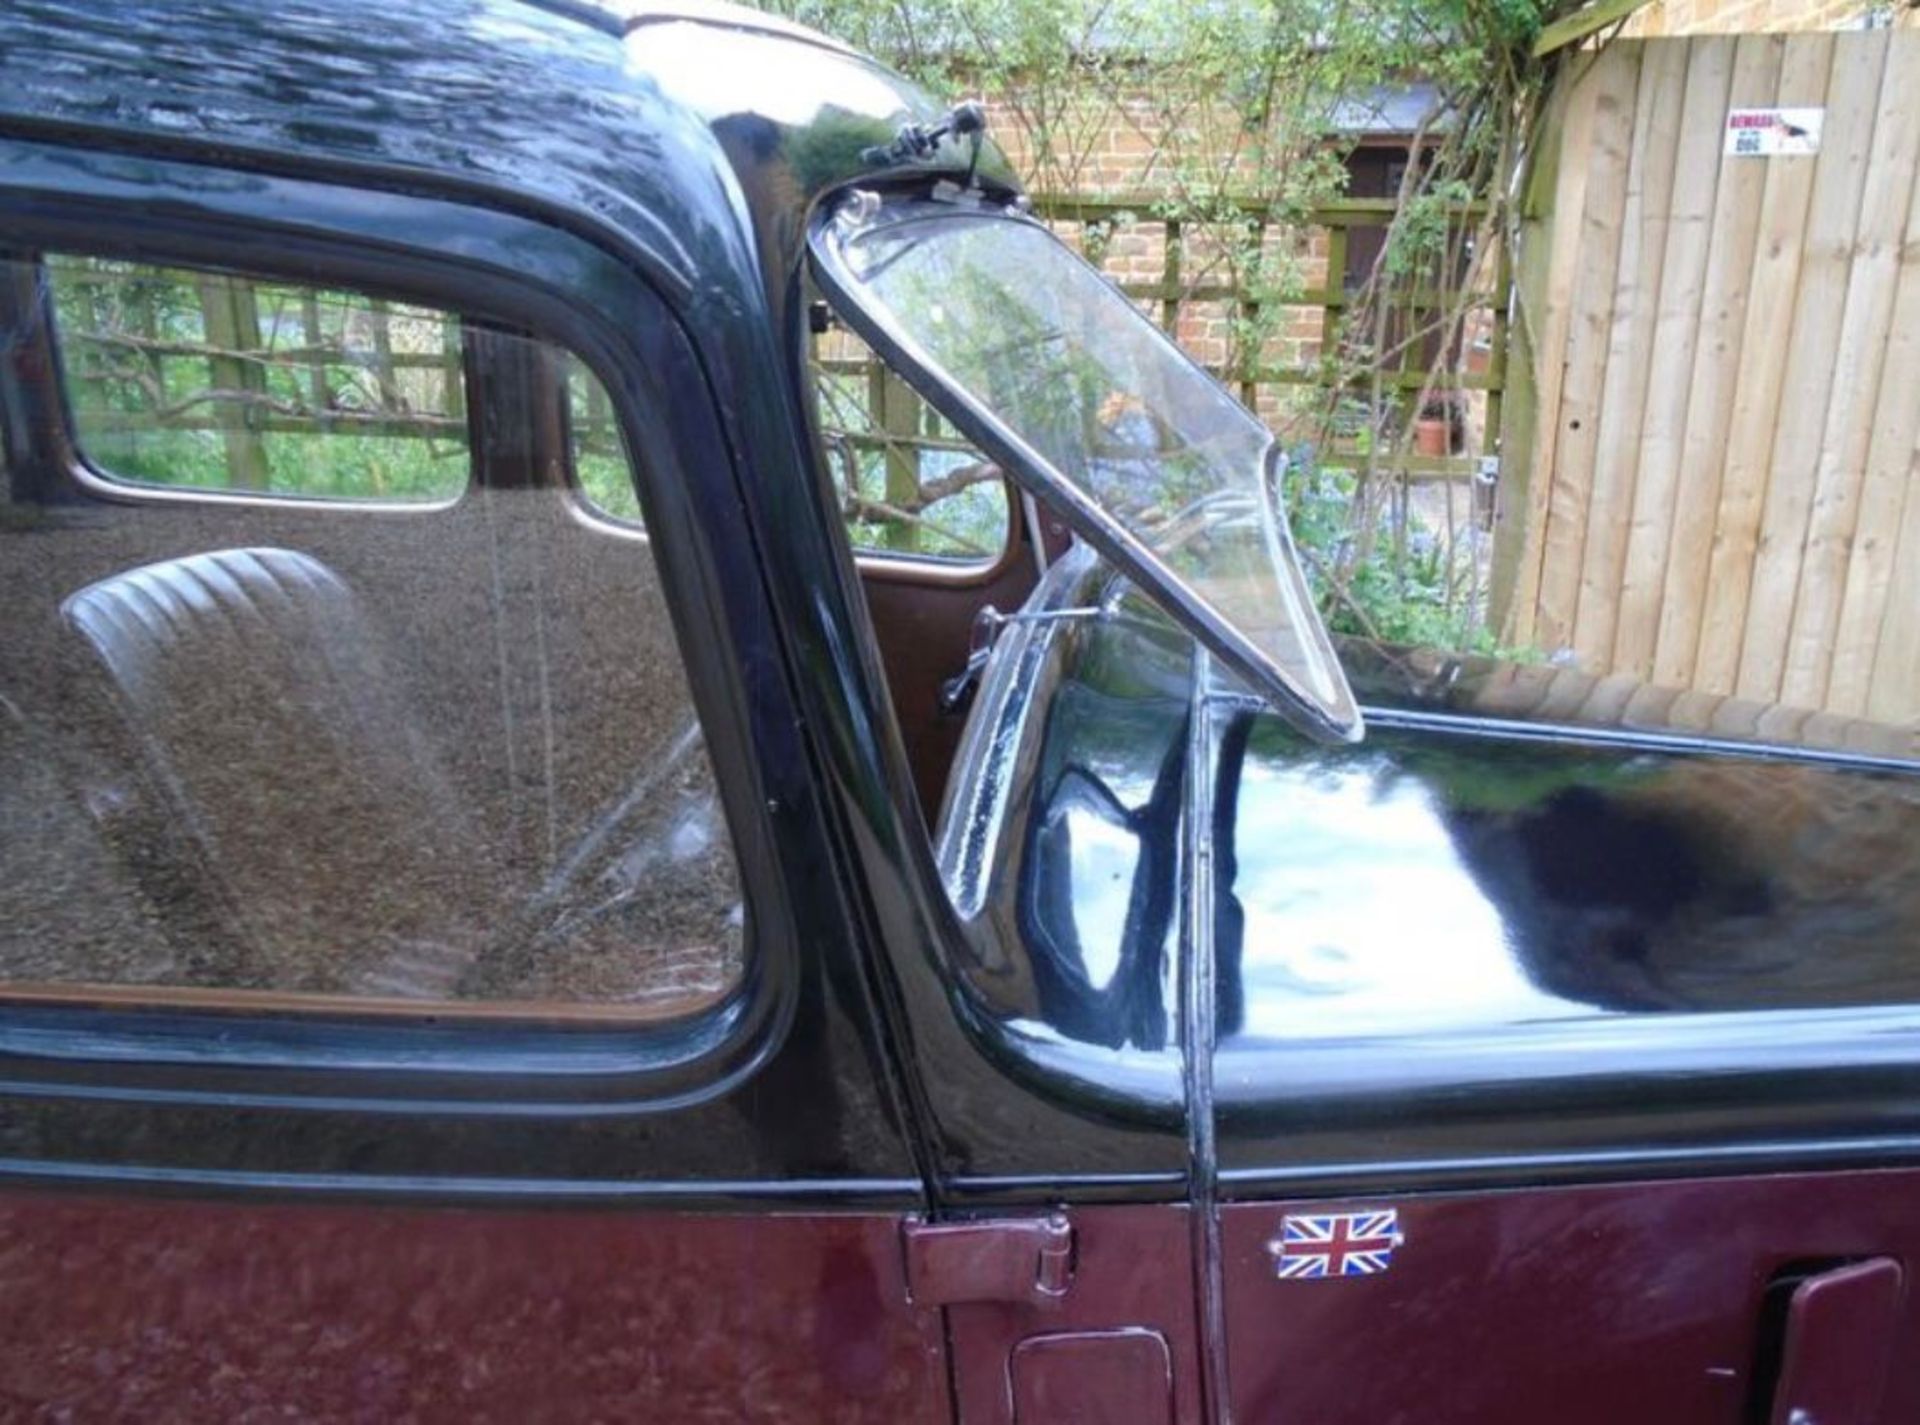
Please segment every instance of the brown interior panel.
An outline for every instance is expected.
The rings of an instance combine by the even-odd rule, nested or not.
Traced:
[[[977,570],[929,561],[862,559],[859,566],[867,604],[922,806],[930,823],[936,819],[966,716],[964,709],[945,713],[940,706],[941,685],[965,668],[975,617],[984,606],[1010,612],[1022,606],[1037,582],[1038,567],[1021,500],[1010,491],[1010,535],[1007,549],[992,566]]]

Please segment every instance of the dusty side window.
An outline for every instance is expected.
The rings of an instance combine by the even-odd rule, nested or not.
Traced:
[[[44,264],[58,325],[67,396],[77,446],[99,474],[131,483],[279,496],[426,503],[453,499],[467,486],[468,463],[460,323],[448,314],[350,292],[118,261],[55,256]]]
[[[893,555],[967,563],[990,563],[1004,551],[1008,536],[1008,503],[1005,476],[932,409],[855,334],[839,324],[815,338],[813,361],[820,422],[846,525],[854,548]]]
[[[647,538],[636,528],[577,517],[582,495],[618,520],[639,519],[633,471],[600,383],[561,349],[420,307],[388,304],[379,342],[371,298],[218,275],[57,259],[0,273],[0,331],[50,357],[11,368],[58,372],[88,471],[9,482],[0,539],[0,953],[0,995],[270,993],[291,1004],[346,1000],[357,1006],[478,1003],[676,1017],[709,1007],[739,982],[745,921],[731,844]],[[258,316],[258,345],[206,339],[208,295]],[[450,413],[493,403],[484,449],[471,449]],[[376,353],[392,350],[391,389]]]

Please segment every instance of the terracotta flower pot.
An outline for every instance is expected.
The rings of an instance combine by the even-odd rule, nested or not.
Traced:
[[[1451,453],[1451,435],[1450,422],[1443,417],[1421,417],[1414,423],[1413,442],[1416,454],[1423,457],[1445,457]]]

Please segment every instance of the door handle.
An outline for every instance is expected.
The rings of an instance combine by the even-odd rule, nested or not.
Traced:
[[[1770,1425],[1872,1425],[1885,1388],[1894,1348],[1903,1292],[1903,1269],[1891,1258],[1876,1258],[1831,1269],[1805,1279],[1794,1290],[1789,1301]]]

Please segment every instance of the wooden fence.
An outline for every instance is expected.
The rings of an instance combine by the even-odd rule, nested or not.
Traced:
[[[1920,33],[1865,32],[1621,42],[1605,47],[1557,96],[1550,137],[1525,197],[1515,353],[1494,570],[1494,600],[1509,639],[1547,651],[1569,650],[1585,672],[1636,677],[1680,688],[1900,722],[1920,716],[1920,95]],[[1764,157],[1725,153],[1732,109],[1822,110],[1817,155]]]

